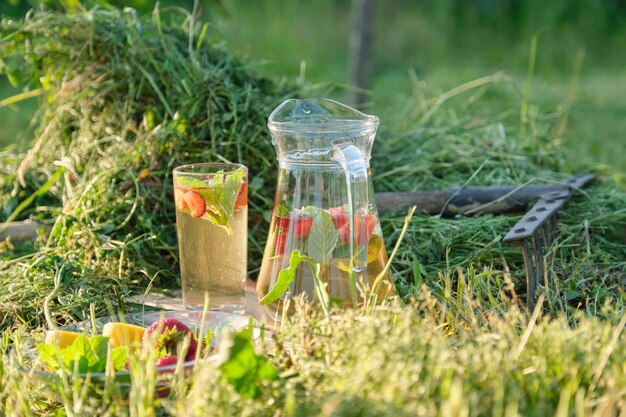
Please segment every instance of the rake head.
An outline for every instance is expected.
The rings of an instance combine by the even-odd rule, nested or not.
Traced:
[[[536,291],[539,286],[549,287],[548,276],[546,267],[549,261],[547,257],[548,250],[558,235],[557,213],[577,190],[581,189],[595,178],[594,174],[582,173],[569,178],[561,184],[561,189],[554,190],[540,196],[539,200],[533,206],[504,237],[503,242],[508,243],[516,242],[520,245],[524,261],[527,285],[527,304],[529,311],[533,311],[536,304]]]

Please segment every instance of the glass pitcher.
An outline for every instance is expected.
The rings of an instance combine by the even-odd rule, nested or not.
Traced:
[[[277,189],[268,238],[257,283],[257,293],[260,299],[274,286],[281,271],[288,268],[292,252],[296,250],[313,261],[300,263],[288,290],[280,299],[270,305],[270,310],[276,311],[287,297],[305,293],[310,300],[314,300],[316,278],[322,282],[328,296],[334,301],[344,305],[353,305],[365,294],[379,299],[391,293],[394,289],[389,271],[383,274],[387,258],[370,178],[369,159],[378,124],[378,117],[364,114],[343,104],[327,99],[291,99],[284,102],[269,115],[268,125],[277,154],[279,165]]]

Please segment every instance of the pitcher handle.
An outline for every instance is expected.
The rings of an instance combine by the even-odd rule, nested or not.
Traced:
[[[369,214],[368,183],[368,175],[367,168],[362,154],[360,150],[350,142],[335,144],[333,158],[340,164],[345,174],[346,182],[348,193],[348,204],[349,238],[350,258],[351,268],[356,272],[361,272],[367,268],[368,248],[367,235],[367,218]]]

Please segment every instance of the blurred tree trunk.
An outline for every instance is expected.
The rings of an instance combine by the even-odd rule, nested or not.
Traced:
[[[353,0],[352,11],[352,26],[350,36],[348,57],[349,85],[356,87],[357,90],[349,92],[348,101],[357,107],[363,104],[366,100],[366,95],[364,91],[369,88],[370,75],[372,64],[373,55],[374,27],[374,0]]]

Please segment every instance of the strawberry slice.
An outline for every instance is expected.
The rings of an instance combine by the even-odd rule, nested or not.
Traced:
[[[350,234],[349,225],[347,221],[345,221],[347,222],[343,225],[337,228],[337,231],[340,238],[343,242],[348,243],[349,243],[349,238]]]
[[[328,213],[334,218],[336,217],[345,216],[345,211],[342,205],[338,207],[332,207],[327,209]]]
[[[276,228],[282,231],[287,231],[291,227],[293,228],[293,232],[296,237],[305,237],[309,235],[312,225],[313,221],[313,217],[305,217],[298,214],[292,214],[289,216],[276,216]]]
[[[365,243],[369,242],[370,237],[376,225],[376,219],[374,215],[368,214],[365,218],[366,230],[366,234],[364,237],[364,239],[360,239],[360,241]],[[361,234],[360,221],[356,221],[357,229]],[[360,220],[360,217],[356,219]]]
[[[309,217],[301,217],[299,216],[294,218],[294,233],[296,237],[306,237],[309,235],[313,222],[313,218]]]
[[[335,207],[328,209],[329,214],[331,214],[336,229],[338,230],[348,224],[348,216],[346,215],[343,207]]]
[[[182,196],[184,201],[187,205],[190,211],[191,217],[198,218],[203,216],[206,210],[206,204],[202,196],[198,193],[194,191],[187,191]]]
[[[354,217],[354,222],[356,241],[360,243],[366,244],[368,242],[371,235],[376,224],[376,219],[374,215],[368,214],[365,218],[365,236],[361,236],[362,232],[361,221],[362,217],[358,216]],[[341,225],[337,229],[339,236],[345,243],[349,243],[350,232],[349,227],[349,223],[346,215],[345,222],[341,219]],[[337,228],[337,221],[335,225]]]
[[[290,221],[290,217],[288,216],[277,216],[276,219],[276,227],[279,229],[287,230],[289,227]]]
[[[243,207],[247,207],[248,205],[248,186],[247,182],[243,182],[240,191],[237,197],[236,204],[235,202],[234,210],[237,210]]]
[[[184,199],[183,196],[185,192],[185,191],[180,188],[176,187],[174,189],[174,193],[175,205],[177,209],[182,210],[188,208],[187,204]]]
[[[282,256],[284,253],[287,240],[287,233],[284,231],[280,231],[275,235],[274,244],[274,248],[275,256]]]

